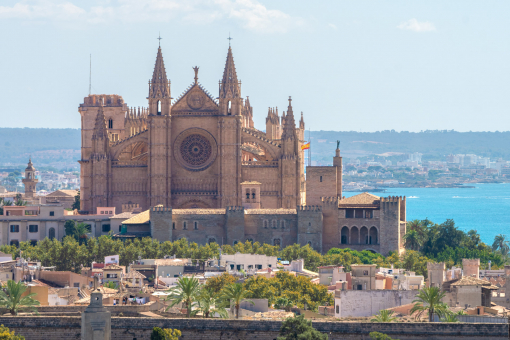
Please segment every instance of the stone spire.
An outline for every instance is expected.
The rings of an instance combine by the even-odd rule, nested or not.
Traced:
[[[289,103],[287,111],[287,115],[285,116],[285,120],[283,126],[282,140],[283,139],[291,138],[295,137],[295,121],[293,113],[292,105],[291,101],[292,101],[291,97],[289,95]]]
[[[158,51],[154,69],[152,79],[150,83],[149,98],[169,98],[170,96],[169,83],[167,77],[161,50],[161,47],[158,47]]]
[[[229,46],[225,67],[223,76],[220,88],[220,98],[240,98],[240,88],[235,67],[232,51],[231,47]]]
[[[108,134],[107,130],[106,119],[104,113],[103,106],[101,105],[99,109],[98,113],[96,117],[94,130],[93,134],[92,139],[99,139],[108,138]]]
[[[299,128],[304,130],[305,126],[303,115],[303,112],[301,112],[300,126],[301,127]]]

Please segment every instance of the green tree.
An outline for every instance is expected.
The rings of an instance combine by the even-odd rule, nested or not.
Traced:
[[[223,301],[223,306],[227,305],[231,306],[233,303],[235,310],[235,318],[238,319],[239,317],[240,302],[246,301],[249,303],[254,304],[252,300],[248,300],[248,292],[242,284],[238,283],[234,283],[227,286],[225,286],[221,293],[220,299]]]
[[[113,289],[118,289],[118,285],[114,282],[113,281],[109,281],[105,283],[104,282],[103,287]]]
[[[217,314],[223,318],[227,318],[228,314],[226,310],[222,305],[218,294],[211,290],[207,288],[203,285],[197,299],[198,309],[202,314],[204,318],[209,318],[209,316]]]
[[[397,320],[397,319],[398,318],[393,316],[394,312],[393,311],[385,310],[380,310],[378,314],[372,319],[371,318],[371,322],[393,322]]]
[[[81,205],[80,198],[80,191],[78,191],[78,193],[74,196],[75,200],[72,205],[72,209],[74,210],[77,209],[75,210],[80,210],[80,203]]]
[[[166,338],[165,334],[163,330],[164,329],[162,329],[158,327],[154,327],[152,332],[150,340],[167,340],[164,338]]]
[[[200,287],[198,279],[197,280],[194,276],[190,278],[188,277],[181,277],[177,282],[176,287],[171,288],[167,291],[172,293],[166,297],[166,301],[171,300],[172,302],[169,307],[172,307],[181,302],[185,304],[187,311],[186,315],[189,319],[192,313],[192,308],[195,304],[197,300],[198,296],[200,292]]]
[[[5,308],[13,315],[17,315],[19,311],[27,309],[37,312],[34,306],[40,305],[40,302],[32,298],[37,294],[35,293],[31,293],[27,295],[22,297],[22,295],[26,290],[27,288],[21,281],[17,283],[13,280],[9,280],[4,290],[0,290],[0,306]]]
[[[509,245],[509,241],[506,240],[506,235],[500,234],[496,236],[495,235],[494,241],[492,246],[492,250],[495,251],[499,250],[503,256],[507,256],[509,252],[510,248]]]
[[[300,315],[292,318],[287,318],[282,324],[280,331],[280,336],[276,339],[281,340],[327,340],[328,338],[327,334],[322,333],[313,328],[311,320],[305,320],[304,315]]]
[[[86,243],[88,238],[87,233],[91,233],[91,226],[86,224],[82,222],[79,223],[75,225],[74,236],[78,241],[81,246],[82,243]]]
[[[10,331],[9,328],[8,328],[3,325],[1,325],[0,328],[0,340],[24,340],[26,339],[22,336],[16,336],[14,331]]]
[[[218,293],[222,291],[225,286],[235,283],[238,279],[236,277],[225,272],[220,275],[211,278],[206,281],[205,287],[215,293]]]
[[[65,235],[69,236],[73,236],[74,238],[76,222],[73,220],[67,220],[64,224]]]
[[[280,297],[278,298],[277,298],[275,303],[274,306],[277,309],[283,309],[288,312],[290,312],[290,311],[293,306],[293,302],[287,298],[285,297]]]
[[[445,292],[440,291],[439,287],[426,287],[421,289],[417,295],[415,300],[413,300],[414,306],[411,308],[410,313],[411,315],[416,312],[415,319],[419,318],[424,312],[428,312],[429,322],[433,322],[434,314],[438,315],[441,319],[448,311],[448,306],[441,301],[445,297]]]
[[[407,249],[415,250],[419,250],[422,245],[423,241],[423,240],[418,231],[414,230],[410,230],[403,236],[404,242],[405,240],[404,244]]]

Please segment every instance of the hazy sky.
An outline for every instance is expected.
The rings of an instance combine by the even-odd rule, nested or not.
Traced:
[[[172,97],[177,98],[193,80],[193,66],[199,65],[199,82],[216,96],[227,53],[229,31],[233,38],[232,45],[238,76],[242,82],[242,96],[249,96],[254,110],[256,127],[263,130],[268,107],[279,106],[279,111],[286,110],[288,96],[292,95],[294,112],[304,111],[307,129],[373,131],[393,129],[398,130],[454,129],[460,131],[510,131],[510,30],[508,26],[509,1],[395,1],[308,1],[282,0],[274,1],[236,0],[1,0],[0,8],[0,127],[80,127],[79,105],[88,93],[89,71],[89,54],[92,54],[92,93],[121,94],[129,106],[145,106],[148,87],[157,51],[159,31],[167,73],[172,82]]]

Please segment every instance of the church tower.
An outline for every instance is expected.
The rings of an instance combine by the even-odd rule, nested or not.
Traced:
[[[300,166],[299,138],[298,138],[292,106],[291,97],[289,97],[289,104],[286,117],[285,117],[281,139],[281,146],[282,150],[280,159],[281,163],[281,182],[282,186],[281,190],[282,194],[281,199],[281,208],[292,209],[301,204],[300,195],[300,178],[299,174]]]
[[[219,107],[220,117],[218,123],[220,144],[219,148],[220,162],[220,181],[219,196],[221,200],[221,207],[241,205],[240,189],[241,169],[241,145],[242,115],[243,101],[241,95],[241,88],[237,76],[231,47],[229,47],[223,77],[219,87]]]
[[[148,182],[149,205],[153,206],[161,204],[167,207],[171,206],[171,148],[169,147],[171,144],[171,101],[170,82],[168,81],[164,64],[161,47],[158,47],[157,56],[153,73],[152,79],[149,83],[149,97],[148,95],[149,109],[148,121],[149,129],[149,175]]]
[[[35,195],[36,191],[36,184],[38,183],[38,179],[35,178],[35,173],[36,169],[34,168],[30,157],[27,168],[25,170],[25,177],[22,181],[25,187],[25,199],[33,199]]]

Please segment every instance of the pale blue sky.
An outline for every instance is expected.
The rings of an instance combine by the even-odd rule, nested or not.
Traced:
[[[280,112],[286,108],[289,94],[293,97],[294,112],[304,111],[307,129],[373,131],[392,129],[399,130],[454,129],[460,131],[510,131],[510,30],[508,26],[509,1],[393,1],[199,0],[1,0],[0,8],[0,127],[80,127],[80,118],[77,108],[88,92],[89,54],[92,54],[92,93],[121,94],[129,106],[145,106],[149,80],[156,56],[159,31],[167,73],[172,82],[172,96],[176,99],[193,80],[192,66],[200,66],[199,80],[212,94],[217,95],[228,46],[227,36],[231,32],[234,57],[244,96],[249,96],[254,110],[256,127],[264,130],[267,107],[278,106]]]

